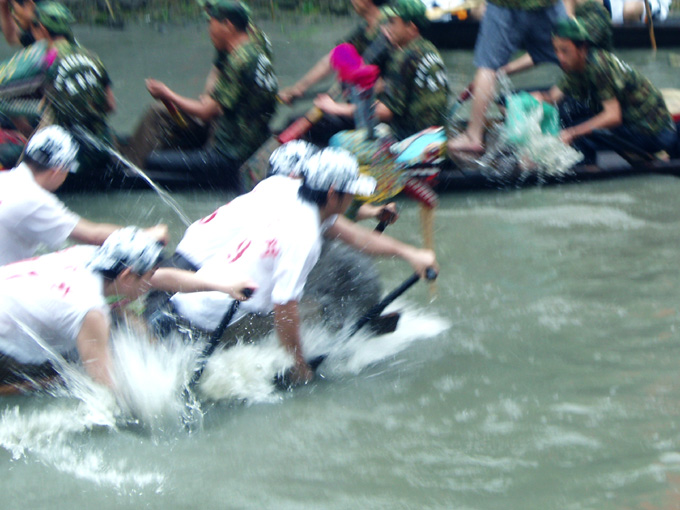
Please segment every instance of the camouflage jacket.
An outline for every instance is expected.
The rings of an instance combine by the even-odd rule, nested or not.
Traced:
[[[584,73],[566,73],[556,86],[564,93],[586,103],[595,114],[602,110],[602,101],[617,99],[621,105],[623,124],[644,134],[656,134],[666,128],[674,128],[671,116],[660,91],[644,76],[611,53],[604,50],[592,49],[588,55]]]
[[[102,63],[97,56],[78,45],[65,40],[59,40],[55,45],[58,57],[47,73],[47,82],[45,92],[55,123],[67,127],[79,125],[87,129],[92,133],[99,136],[108,136],[107,116],[109,111],[108,90],[111,85],[111,80]]]
[[[216,121],[214,148],[219,152],[240,161],[247,159],[270,135],[268,124],[275,110],[276,96],[278,85],[271,61],[255,43],[247,42],[228,54],[219,71],[217,82],[211,96],[222,107],[222,114]]]
[[[420,36],[406,46],[393,52],[384,78],[385,86],[384,91],[379,94],[378,99],[394,114],[390,124],[396,137],[401,140],[427,127],[445,125],[447,114],[449,89],[446,68],[440,55],[432,43]]]
[[[609,13],[599,0],[588,0],[583,3],[576,6],[575,11],[575,15],[583,24],[590,35],[591,41],[593,45],[604,50],[611,51],[613,47],[613,32],[611,18]]]
[[[489,0],[490,2],[499,7],[510,9],[527,11],[543,9],[550,7],[556,4],[558,0]]]

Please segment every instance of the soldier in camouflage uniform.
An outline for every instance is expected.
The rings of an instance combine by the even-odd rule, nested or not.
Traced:
[[[591,36],[591,43],[593,47],[597,47],[611,52],[613,48],[613,32],[612,23],[609,12],[599,0],[577,0],[575,5],[574,16],[581,21]],[[509,63],[499,69],[509,75],[526,70],[534,66],[534,62],[528,52]]]
[[[541,99],[559,104],[565,127],[559,134],[565,144],[572,144],[584,154],[586,164],[595,162],[595,151],[600,148],[610,148],[609,142],[602,146],[601,138],[590,136],[594,130],[605,131],[621,144],[623,150],[627,146],[651,153],[662,151],[674,152],[677,144],[676,128],[660,91],[645,77],[610,52],[590,47],[589,34],[583,24],[573,18],[559,23],[556,27],[553,39],[556,53],[565,75],[551,90],[541,95]],[[570,103],[570,109],[564,108],[565,103]],[[574,102],[580,108],[574,109]]]
[[[427,21],[424,4],[419,0],[396,0],[393,4],[385,8],[385,13],[389,20],[386,30],[389,38],[395,49],[390,56],[389,64],[383,77],[384,89],[378,94],[375,113],[379,120],[389,124],[396,138],[400,140],[431,126],[440,126],[445,125],[449,92],[446,68],[442,59],[434,45],[420,35],[420,29]],[[329,95],[319,95],[313,103],[324,112],[350,118],[354,115],[356,105],[336,102]]]
[[[71,131],[75,128],[83,129],[109,146],[113,141],[113,136],[108,123],[108,115],[116,108],[110,78],[104,66],[97,56],[75,43],[71,28],[74,18],[67,8],[56,2],[47,1],[38,4],[33,25],[33,34],[37,40],[47,39],[50,47],[56,50],[57,58],[47,73],[45,90],[46,106],[41,121],[41,125],[57,124]],[[78,158],[82,172],[76,178],[84,180],[91,180],[92,176],[100,176],[111,159],[108,152],[89,143],[82,143]]]
[[[448,150],[452,153],[468,152],[480,154],[484,152],[484,141],[485,119],[487,108],[494,95],[497,72],[508,63],[515,52],[520,49],[528,51],[534,64],[538,64],[546,62],[557,63],[551,43],[551,32],[556,22],[567,16],[562,0],[489,0],[480,28],[475,47],[474,63],[477,68],[473,82],[474,95],[470,119],[466,131],[448,141]]]
[[[369,46],[381,36],[381,27],[386,20],[380,8],[389,0],[352,0],[352,5],[355,11],[363,20],[348,34],[336,44],[349,43],[353,45],[359,54],[363,55]],[[293,85],[280,90],[279,97],[284,103],[289,104],[304,95],[309,88],[332,74],[333,70],[330,63],[330,52],[325,55],[301,78]],[[387,62],[386,57],[387,51],[375,59],[372,63],[380,66],[383,72]]]
[[[145,166],[147,158],[152,152],[170,149],[177,150],[186,150],[197,149],[207,144],[210,134],[215,130],[215,121],[205,122],[198,118],[180,113],[175,110],[169,111],[167,106],[158,102],[151,105],[143,114],[133,134],[120,147],[121,152],[134,164],[140,167]],[[203,95],[211,95],[220,73],[224,72],[224,66],[228,61],[229,52],[216,49],[212,67],[205,80]],[[271,43],[265,33],[251,21],[247,29],[250,39],[271,60],[273,56]],[[198,0],[199,4],[205,9],[207,5],[213,4],[217,0]]]
[[[153,152],[146,161],[146,168],[192,174],[199,181],[221,185],[241,182],[237,172],[242,163],[270,136],[268,123],[275,110],[277,82],[271,62],[260,46],[250,38],[248,31],[250,18],[247,10],[242,4],[228,0],[215,0],[205,6],[210,19],[209,31],[214,47],[228,55],[218,70],[217,80],[211,93],[196,100],[178,95],[164,84],[152,79],[147,79],[147,88],[153,97],[172,103],[182,112],[207,122],[215,120],[215,131],[211,140],[203,148],[187,151],[163,151]]]

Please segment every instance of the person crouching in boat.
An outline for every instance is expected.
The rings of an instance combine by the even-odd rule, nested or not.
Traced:
[[[218,122],[219,117],[206,121],[179,111],[175,105],[164,100],[153,103],[142,115],[134,131],[126,141],[120,144],[119,149],[126,158],[139,167],[144,167],[148,156],[154,151],[173,149],[189,150],[202,148],[208,141]],[[216,49],[213,64],[206,78],[202,93],[203,97],[212,95],[221,73],[227,64],[231,65],[229,59],[229,52]],[[251,19],[247,28],[249,39],[271,60],[273,56],[273,49],[269,38]],[[206,12],[209,4],[213,4],[218,0],[197,0]]]
[[[210,249],[214,255],[206,259],[203,250],[197,249],[191,254],[193,263],[200,266],[198,273],[206,278],[228,274],[238,274],[251,278],[260,288],[247,303],[240,307],[237,318],[247,313],[274,313],[274,327],[281,344],[294,357],[295,363],[292,379],[294,383],[305,383],[313,379],[313,372],[307,364],[300,343],[300,315],[298,305],[308,276],[319,257],[323,237],[339,240],[368,254],[375,255],[397,256],[407,261],[422,276],[429,267],[438,268],[433,251],[419,249],[361,227],[342,216],[356,195],[370,196],[375,188],[375,179],[360,175],[356,158],[344,149],[327,148],[309,157],[304,163],[302,180],[294,194],[289,186],[276,197],[274,193],[255,190],[234,200],[203,220],[196,228],[190,227],[179,247],[193,237],[193,248],[217,242],[212,237],[202,238],[200,230],[212,233],[212,228],[198,229],[214,223],[223,226],[217,244]],[[213,293],[176,294],[171,300],[176,312],[195,326],[207,331],[214,331],[228,307],[228,301]]]
[[[244,161],[267,140],[270,134],[268,123],[275,111],[278,82],[271,62],[259,43],[251,38],[248,29],[250,22],[249,10],[239,2],[228,0],[213,0],[204,4],[209,19],[208,32],[216,50],[226,55],[217,69],[218,75],[211,92],[196,99],[181,96],[159,81],[147,78],[146,85],[152,97],[171,104],[181,112],[207,123],[215,120],[214,136],[202,148],[187,150],[164,150],[151,152],[144,166],[150,170],[157,170],[192,175],[197,181],[210,185],[240,184],[239,169]]]
[[[651,154],[662,151],[675,153],[677,144],[676,128],[660,91],[642,74],[608,51],[592,48],[589,34],[582,24],[573,18],[557,24],[553,33],[553,44],[561,67],[565,74],[559,82],[548,91],[535,93],[535,97],[541,100],[559,104],[562,122],[565,127],[559,132],[563,143],[572,145],[584,154],[584,164],[596,164],[596,150],[601,149],[611,149],[618,140],[623,149],[630,147]],[[603,142],[601,134],[602,130],[609,140]]]
[[[397,140],[402,140],[428,127],[446,125],[449,89],[446,67],[438,51],[432,43],[423,38],[420,31],[428,23],[425,5],[419,0],[396,0],[382,10],[389,21],[384,29],[387,37],[395,48],[392,53],[383,78],[384,84],[383,90],[377,94],[374,113],[378,120],[388,124]],[[314,103],[324,113],[350,118],[354,117],[357,106],[351,103],[337,102],[327,94],[321,94],[315,98]]]
[[[101,60],[94,54],[75,42],[71,28],[75,19],[67,8],[56,2],[49,1],[37,4],[33,26],[33,34],[37,40],[47,40],[50,48],[56,49],[57,58],[47,73],[44,94],[47,103],[40,122],[41,126],[56,124],[72,131],[76,128],[84,130],[106,144],[111,145],[115,139],[108,123],[108,115],[115,110],[116,105],[112,87],[112,82]],[[89,144],[83,144],[78,156],[81,170],[78,180],[98,181],[111,159],[109,153]]]
[[[115,230],[121,229],[119,225],[93,222],[83,218],[71,211],[52,193],[59,188],[70,174],[78,170],[77,158],[79,147],[68,132],[59,126],[49,126],[37,131],[27,144],[22,162],[13,170],[0,173],[0,265],[32,257],[40,247],[46,246],[52,249],[59,249],[67,239],[87,244],[101,245]],[[147,234],[164,243],[168,241],[167,225],[160,224],[147,230]]]
[[[293,140],[274,150],[269,159],[269,169],[266,177],[249,193],[238,197],[189,226],[178,245],[174,254],[162,262],[162,267],[173,267],[193,271],[197,271],[224,249],[225,243],[224,232],[230,231],[243,221],[244,216],[249,216],[245,205],[252,201],[254,195],[263,204],[281,202],[285,205],[296,201],[307,160],[319,151],[318,146],[302,140]],[[165,336],[176,327],[176,318],[173,314],[173,307],[168,303],[173,294],[159,291],[151,291],[146,300],[145,317],[151,328],[160,336]],[[393,224],[398,218],[396,204],[392,202],[386,205],[363,204],[357,213],[356,220],[373,218]],[[357,263],[357,257],[354,258],[351,263]]]
[[[112,315],[123,311],[125,304],[141,296],[153,286],[176,291],[223,291],[238,299],[244,299],[242,288],[257,288],[252,282],[237,280],[207,282],[193,273],[174,269],[156,270],[162,255],[163,245],[133,226],[116,230],[101,246],[81,246],[0,267],[0,391],[31,388],[58,374],[58,365],[66,359],[80,359],[86,372],[93,380],[110,388],[114,387],[109,339]]]

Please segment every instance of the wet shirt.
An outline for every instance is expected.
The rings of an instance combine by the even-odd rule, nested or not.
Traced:
[[[587,0],[586,2],[577,5],[575,9],[575,15],[582,23],[590,35],[592,44],[602,49],[609,51],[613,48],[613,32],[611,19],[608,10],[597,0]]]
[[[590,50],[587,58],[586,67],[583,73],[566,73],[557,85],[563,93],[587,104],[593,112],[602,111],[602,102],[616,98],[621,105],[623,124],[644,134],[657,134],[664,129],[674,129],[672,119],[661,93],[647,78],[611,53],[603,50]]]
[[[259,210],[268,211],[281,200],[281,207],[287,207],[291,201],[295,201],[301,181],[282,176],[272,176],[263,180],[250,192],[239,196],[188,227],[182,239],[175,250],[196,267],[201,268],[209,260],[226,247],[231,239],[246,236],[252,226],[250,221],[256,221],[253,217]]]
[[[65,264],[61,259],[54,265],[43,262],[42,257],[3,267],[0,273],[0,353],[10,356],[22,363],[40,364],[50,359],[45,349],[39,345],[29,332],[34,332],[44,343],[59,354],[66,355],[76,350],[76,341],[86,315],[93,310],[99,311],[109,322],[109,310],[103,294],[103,278],[84,268],[79,259],[73,264]]]
[[[36,183],[32,173],[24,162],[12,171],[0,172],[0,265],[6,264],[30,257],[43,245],[53,249],[59,248],[64,243],[80,220],[79,216],[69,210],[55,195],[44,189]]]
[[[276,96],[278,85],[271,61],[256,43],[247,42],[228,54],[221,69],[211,97],[221,105],[222,115],[217,119],[214,146],[219,153],[243,162],[260,146],[266,141],[270,134],[268,124],[275,110]]]
[[[445,65],[439,53],[431,42],[421,37],[415,39],[402,49],[394,51],[384,77],[385,85],[384,91],[379,94],[378,98],[394,114],[390,124],[396,137],[402,139],[431,126],[441,126],[445,124],[446,119],[449,89]]]
[[[522,10],[526,11],[544,9],[550,7],[556,4],[558,0],[490,0],[490,2],[499,7],[510,9]]]
[[[209,280],[218,280],[232,276],[249,278],[258,286],[252,298],[241,304],[238,316],[247,313],[269,313],[276,306],[300,300],[308,275],[320,256],[323,234],[337,221],[337,214],[321,221],[318,206],[300,199],[292,193],[294,189],[292,182],[282,196],[276,198],[272,189],[265,189],[276,184],[272,181],[264,188],[257,189],[236,199],[217,213],[226,219],[230,215],[239,220],[230,222],[222,232],[222,248],[202,264],[197,274]],[[177,293],[171,299],[176,311],[195,326],[207,330],[214,330],[232,300],[227,294],[216,292]],[[220,220],[216,217],[207,221]]]

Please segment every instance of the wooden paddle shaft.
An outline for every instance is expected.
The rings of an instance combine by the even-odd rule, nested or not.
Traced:
[[[655,52],[657,50],[657,46],[655,36],[651,8],[648,0],[644,0],[645,9],[646,15],[646,22],[649,28],[650,39],[652,48]]]

